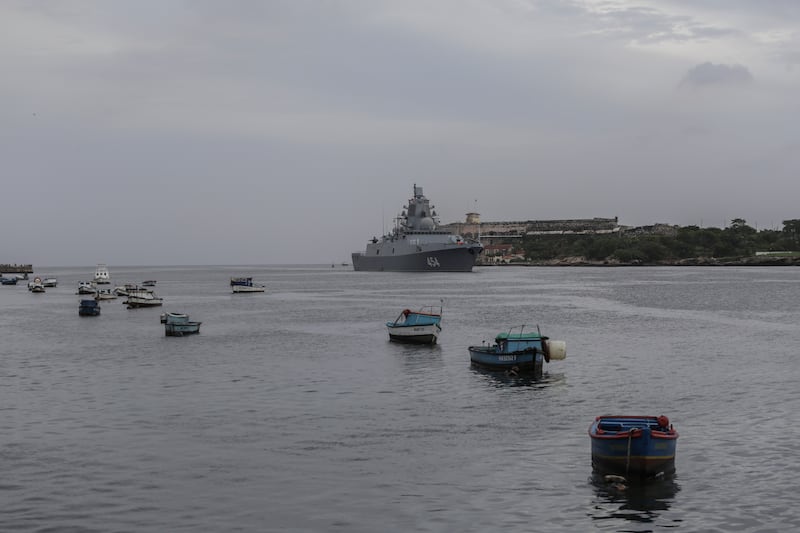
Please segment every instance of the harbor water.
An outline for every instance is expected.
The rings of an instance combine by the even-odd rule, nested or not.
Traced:
[[[58,277],[59,286],[31,294],[23,283],[0,287],[0,503],[0,531],[7,532],[263,532],[529,532],[642,531],[763,532],[800,531],[798,440],[800,436],[800,269],[779,267],[570,268],[478,267],[472,274],[354,272],[351,267],[109,267],[113,286],[155,279],[165,307],[127,310],[120,299],[101,302],[100,317],[79,317],[77,283],[93,276],[94,267],[45,269],[35,275]],[[643,486],[615,487],[592,477],[588,426],[600,414],[668,415],[679,432],[675,477]],[[548,363],[540,381],[471,369],[467,348],[521,323],[567,344],[567,359]],[[403,309],[439,304],[445,307],[438,346],[390,344],[385,324]],[[163,311],[182,312],[203,323],[199,335],[167,338],[158,317]],[[250,276],[267,287],[264,294],[230,294],[231,276]]]

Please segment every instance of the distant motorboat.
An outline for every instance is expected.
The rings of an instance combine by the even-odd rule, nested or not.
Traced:
[[[47,277],[42,280],[42,284],[46,287],[57,287],[57,278],[51,277]]]
[[[127,300],[123,304],[127,305],[128,309],[148,307],[161,306],[163,302],[163,299],[159,297],[151,290],[147,289],[138,288],[136,289],[128,290]]]
[[[111,300],[117,298],[117,294],[110,289],[106,288],[102,289],[98,289],[95,296],[95,300]]]
[[[254,284],[251,277],[231,277],[230,283],[233,293],[248,293],[265,292],[265,287],[262,285]]]
[[[147,287],[153,287],[156,285],[157,281],[155,280],[144,280],[141,285]]]
[[[199,333],[199,329],[202,322],[198,321],[192,321],[189,319],[189,315],[182,313],[176,313],[169,312],[161,314],[161,323],[165,324],[165,336],[181,336]]]
[[[5,285],[17,285],[18,279],[16,276],[15,276],[8,278],[4,277],[0,277],[0,284]]]
[[[98,264],[95,271],[94,280],[95,284],[110,284],[110,274],[108,269],[105,264]]]
[[[79,316],[97,316],[100,314],[101,308],[97,301],[92,299],[81,299],[79,306]]]
[[[128,296],[128,292],[131,290],[137,290],[138,286],[131,284],[126,284],[123,286],[118,286],[113,289],[114,294],[118,296]]]
[[[29,291],[33,293],[45,293],[45,288],[42,282],[41,278],[37,277],[33,279],[35,280],[29,282],[28,287]]]
[[[94,282],[85,282],[81,281],[83,282],[78,282],[77,294],[82,295],[97,294],[97,288]]]

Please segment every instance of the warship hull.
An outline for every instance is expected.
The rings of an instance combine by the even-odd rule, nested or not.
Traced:
[[[436,271],[445,272],[471,272],[481,249],[467,246],[456,248],[408,253],[397,255],[368,255],[358,252],[352,254],[352,263],[355,271],[383,271],[432,272]]]

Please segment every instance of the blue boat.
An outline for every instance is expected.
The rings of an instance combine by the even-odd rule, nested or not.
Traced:
[[[495,337],[495,345],[468,346],[471,364],[490,369],[518,373],[532,373],[536,377],[541,376],[544,362],[549,362],[553,360],[562,360],[566,358],[566,344],[562,341],[553,341],[540,333],[537,326],[537,331],[524,332],[525,325],[511,327],[508,332],[502,332]]]
[[[405,308],[394,321],[385,323],[388,329],[390,341],[420,344],[436,344],[441,330],[442,306],[426,306],[417,311],[413,311]]]
[[[0,277],[0,283],[3,285],[17,285],[18,278],[15,276],[10,278],[4,277]]]
[[[592,465],[596,472],[621,475],[627,478],[642,479],[654,478],[673,474],[675,470],[674,464],[678,434],[666,416],[598,416],[590,426],[589,433],[591,441]]]
[[[81,299],[79,306],[79,316],[97,316],[100,314],[101,308],[96,300],[92,299]]]
[[[173,313],[169,312],[161,315],[161,322],[165,324],[165,336],[181,336],[199,333],[200,326],[202,322],[189,320],[189,315],[181,313]]]

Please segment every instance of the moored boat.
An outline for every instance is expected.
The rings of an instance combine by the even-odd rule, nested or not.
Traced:
[[[92,299],[81,299],[79,305],[79,312],[78,310],[80,316],[97,316],[100,314],[101,308],[97,301]]]
[[[265,286],[253,283],[252,277],[233,277],[230,279],[230,283],[233,293],[246,293],[265,292]]]
[[[376,236],[368,242],[365,251],[352,253],[352,262],[354,271],[420,271],[471,272],[479,255],[483,250],[483,246],[478,241],[466,239],[443,230],[438,230],[438,218],[428,199],[424,196],[422,188],[414,185],[413,196],[395,221],[395,227],[391,233],[384,235],[379,240]]]
[[[47,288],[52,287],[57,287],[57,278],[53,277],[47,277],[42,280],[42,284]]]
[[[45,288],[40,277],[36,277],[28,283],[28,288],[30,292],[37,293],[45,293]]]
[[[95,271],[94,280],[95,284],[110,284],[110,274],[106,264],[98,264]]]
[[[102,300],[111,300],[117,298],[117,294],[110,289],[106,288],[102,289],[98,289],[96,294],[95,299],[99,301]]]
[[[146,280],[142,282],[142,286],[147,287],[153,287],[156,285],[157,281],[155,280]]]
[[[165,336],[180,336],[199,333],[199,329],[202,322],[198,321],[192,321],[189,319],[189,315],[182,313],[176,313],[169,312],[161,314],[161,323],[165,324]]]
[[[113,289],[113,293],[119,296],[128,296],[128,291],[138,289],[138,286],[133,284],[126,284],[122,286],[117,286]]]
[[[15,275],[11,277],[0,277],[0,284],[5,285],[17,285],[18,279]]]
[[[83,282],[78,282],[78,286],[76,294],[82,295],[95,294],[97,293],[97,288],[94,282],[85,282],[81,281]]]
[[[621,475],[630,478],[645,479],[674,474],[675,468],[674,464],[678,434],[666,416],[598,416],[589,427],[591,446],[592,465],[596,472]]]
[[[127,299],[123,304],[127,305],[128,309],[161,306],[163,303],[163,299],[159,297],[151,290],[138,288],[128,290]]]
[[[397,342],[421,344],[436,344],[441,330],[442,306],[426,306],[417,311],[413,311],[409,309],[404,309],[394,321],[386,323],[390,340]]]
[[[554,341],[542,335],[540,331],[524,331],[525,325],[511,327],[508,332],[499,333],[495,338],[495,345],[468,346],[471,363],[475,365],[493,370],[500,370],[518,373],[532,373],[536,377],[541,376],[544,362],[549,362],[553,360],[562,360],[566,358],[566,345],[564,341]]]

